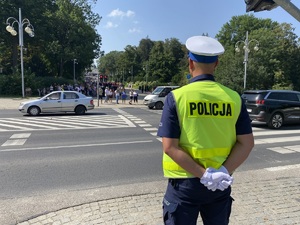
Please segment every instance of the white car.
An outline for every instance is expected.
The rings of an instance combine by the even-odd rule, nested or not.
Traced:
[[[152,93],[144,97],[143,104],[147,106],[148,106],[149,109],[153,109],[155,106],[155,109],[161,109],[163,108],[165,99],[169,92],[177,88],[179,88],[179,86],[158,86]]]
[[[86,111],[94,109],[94,105],[93,98],[80,93],[75,91],[55,91],[46,95],[39,99],[23,102],[20,103],[19,108],[19,112],[26,113],[33,116],[37,116],[41,113],[47,113],[70,112],[74,112],[79,115],[85,114]]]

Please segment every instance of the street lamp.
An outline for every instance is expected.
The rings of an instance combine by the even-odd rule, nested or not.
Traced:
[[[23,45],[24,47],[23,40],[23,26],[26,25],[25,30],[26,34],[27,32],[30,37],[34,37],[34,28],[30,22],[27,18],[25,18],[22,20],[21,10],[19,7],[19,20],[13,17],[9,17],[6,21],[7,27],[6,25],[6,29],[12,36],[16,36],[18,34],[19,31],[19,40],[20,52],[21,64],[21,68],[22,88],[22,95],[23,99],[25,96],[24,79],[24,75],[23,56]],[[18,32],[14,29],[14,24],[17,23],[18,25]]]
[[[240,52],[240,50],[238,46],[241,42],[242,43],[245,45],[243,46],[244,52],[244,91],[246,88],[246,84],[247,72],[248,56],[248,55],[250,51],[249,46],[251,42],[256,42],[256,44],[254,48],[252,48],[256,51],[260,50],[259,49],[259,42],[255,39],[249,41],[248,38],[248,30],[246,33],[246,37],[245,41],[238,41],[235,45],[235,50],[236,52]]]
[[[147,61],[145,68],[142,69],[145,70],[146,70],[146,81],[145,88],[144,89],[146,93],[146,89],[148,85],[147,86],[148,80],[148,63]]]
[[[75,70],[75,64],[77,64],[77,59],[73,59],[73,81],[75,86],[76,81]]]
[[[132,80],[132,84],[133,82],[133,65],[131,68],[131,72],[132,78],[131,77]]]

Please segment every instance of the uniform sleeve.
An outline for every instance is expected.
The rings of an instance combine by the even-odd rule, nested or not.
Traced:
[[[247,111],[247,109],[244,103],[243,98],[242,100],[241,111],[236,124],[236,135],[241,135],[253,133],[252,132],[251,120]]]
[[[171,138],[179,139],[180,137],[180,129],[177,112],[175,103],[172,92],[170,92],[167,96],[165,101],[164,104],[162,115],[158,130],[157,136]]]

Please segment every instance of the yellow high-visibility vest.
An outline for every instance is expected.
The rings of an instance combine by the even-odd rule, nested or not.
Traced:
[[[216,82],[208,81],[197,81],[172,91],[176,104],[181,133],[179,141],[179,146],[191,156],[194,160],[205,168],[211,167],[218,169],[227,158],[230,153],[232,148],[236,141],[236,131],[235,126],[241,110],[241,99],[238,93]],[[188,178],[194,176],[183,169],[168,156],[164,152],[163,159],[163,169],[165,177],[174,178]]]

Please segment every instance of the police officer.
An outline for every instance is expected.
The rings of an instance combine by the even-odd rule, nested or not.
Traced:
[[[164,223],[178,225],[197,224],[199,212],[205,225],[224,225],[229,223],[232,202],[231,193],[231,185],[233,181],[232,173],[245,161],[254,145],[251,123],[245,106],[238,93],[226,87],[215,81],[213,74],[218,62],[218,56],[224,52],[223,46],[215,39],[204,36],[193,36],[186,41],[186,46],[189,52],[189,70],[192,77],[189,84],[172,91],[167,95],[158,131],[158,136],[162,137],[163,153],[163,168],[164,176],[168,178],[168,186],[163,201],[163,215]]]

